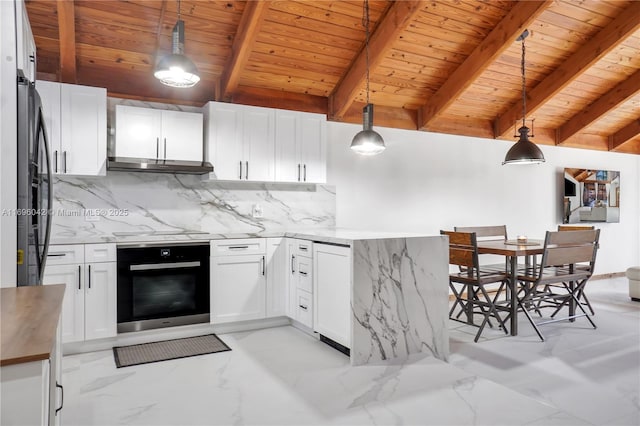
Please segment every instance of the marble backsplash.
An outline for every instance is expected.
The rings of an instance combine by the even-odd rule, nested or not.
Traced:
[[[95,238],[110,236],[114,232],[179,231],[203,231],[211,234],[240,233],[258,234],[262,232],[309,228],[335,227],[335,188],[328,185],[204,181],[200,176],[150,173],[110,172],[106,177],[78,177],[58,176],[54,178],[53,216],[51,242],[72,238]],[[262,211],[262,217],[254,217],[255,207]]]

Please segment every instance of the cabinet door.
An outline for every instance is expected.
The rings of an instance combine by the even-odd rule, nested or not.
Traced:
[[[61,144],[63,156],[62,161],[63,172],[68,174],[81,175],[106,175],[106,104],[107,100],[106,89],[100,88],[66,84],[62,84],[61,91]]]
[[[90,263],[85,266],[86,277],[85,282],[85,340],[111,337],[116,336],[117,332],[116,309],[116,262],[107,262],[103,263]]]
[[[274,181],[275,175],[274,165],[275,155],[275,134],[274,130],[275,118],[275,113],[272,109],[253,107],[246,107],[243,116],[243,143],[244,161],[243,166],[242,179],[253,181]]]
[[[267,256],[266,260],[267,266],[266,275],[267,279],[266,286],[266,317],[274,317],[287,315],[287,306],[289,302],[289,298],[287,282],[287,268],[288,268],[286,243],[284,238],[267,238]]]
[[[265,276],[265,255],[248,255],[246,256],[226,256],[212,257],[211,272],[211,298],[210,303],[212,323],[220,323],[265,318],[265,287],[266,283]]]
[[[203,159],[203,121],[202,114],[178,111],[168,111],[162,111],[161,152],[161,158],[169,160],[197,161],[202,163]]]
[[[301,181],[305,182],[322,183],[326,183],[326,121],[325,117],[319,114],[301,113],[299,129],[300,133],[300,160],[303,166]]]
[[[42,104],[42,111],[49,144],[49,150],[51,158],[51,168],[54,174],[62,173],[61,160],[62,152],[60,144],[60,106],[61,84],[53,82],[43,81],[37,81],[36,88],[40,96]]]
[[[215,177],[220,180],[240,180],[241,166],[243,152],[242,147],[242,106],[222,103],[210,102],[207,106],[207,160],[213,164]]]
[[[116,108],[116,124],[115,153],[116,157],[125,157],[149,159],[156,159],[162,157],[161,150],[160,135],[162,111],[154,109],[117,105]]]
[[[302,175],[302,165],[300,161],[300,156],[298,143],[299,133],[299,122],[300,112],[291,111],[277,110],[275,118],[275,130],[276,134],[275,139],[275,180],[278,182],[299,182]]]
[[[315,243],[313,251],[314,271],[314,330],[323,335],[345,346],[350,348],[351,329],[351,249],[347,247],[341,247]]]
[[[63,301],[62,312],[62,342],[64,343],[84,340],[84,278],[82,272],[82,265],[54,265],[46,267],[43,282],[44,285],[57,284],[65,284],[66,288]]]

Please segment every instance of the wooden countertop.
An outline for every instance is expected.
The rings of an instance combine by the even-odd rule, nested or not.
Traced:
[[[53,348],[65,290],[65,285],[32,286],[0,289],[0,298],[1,302],[0,313],[0,366],[4,366],[48,359]]]

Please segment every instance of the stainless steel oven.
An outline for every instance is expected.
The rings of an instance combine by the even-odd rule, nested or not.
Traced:
[[[210,252],[209,243],[186,244],[160,245],[119,246],[117,252],[117,320],[119,333],[189,324],[209,322],[210,314],[209,256]]]

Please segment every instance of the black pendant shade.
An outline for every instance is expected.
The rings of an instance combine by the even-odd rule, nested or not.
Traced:
[[[528,164],[545,162],[544,155],[538,146],[529,140],[528,135],[530,129],[524,126],[519,129],[520,137],[518,141],[510,148],[506,155],[505,159],[502,164]]]

